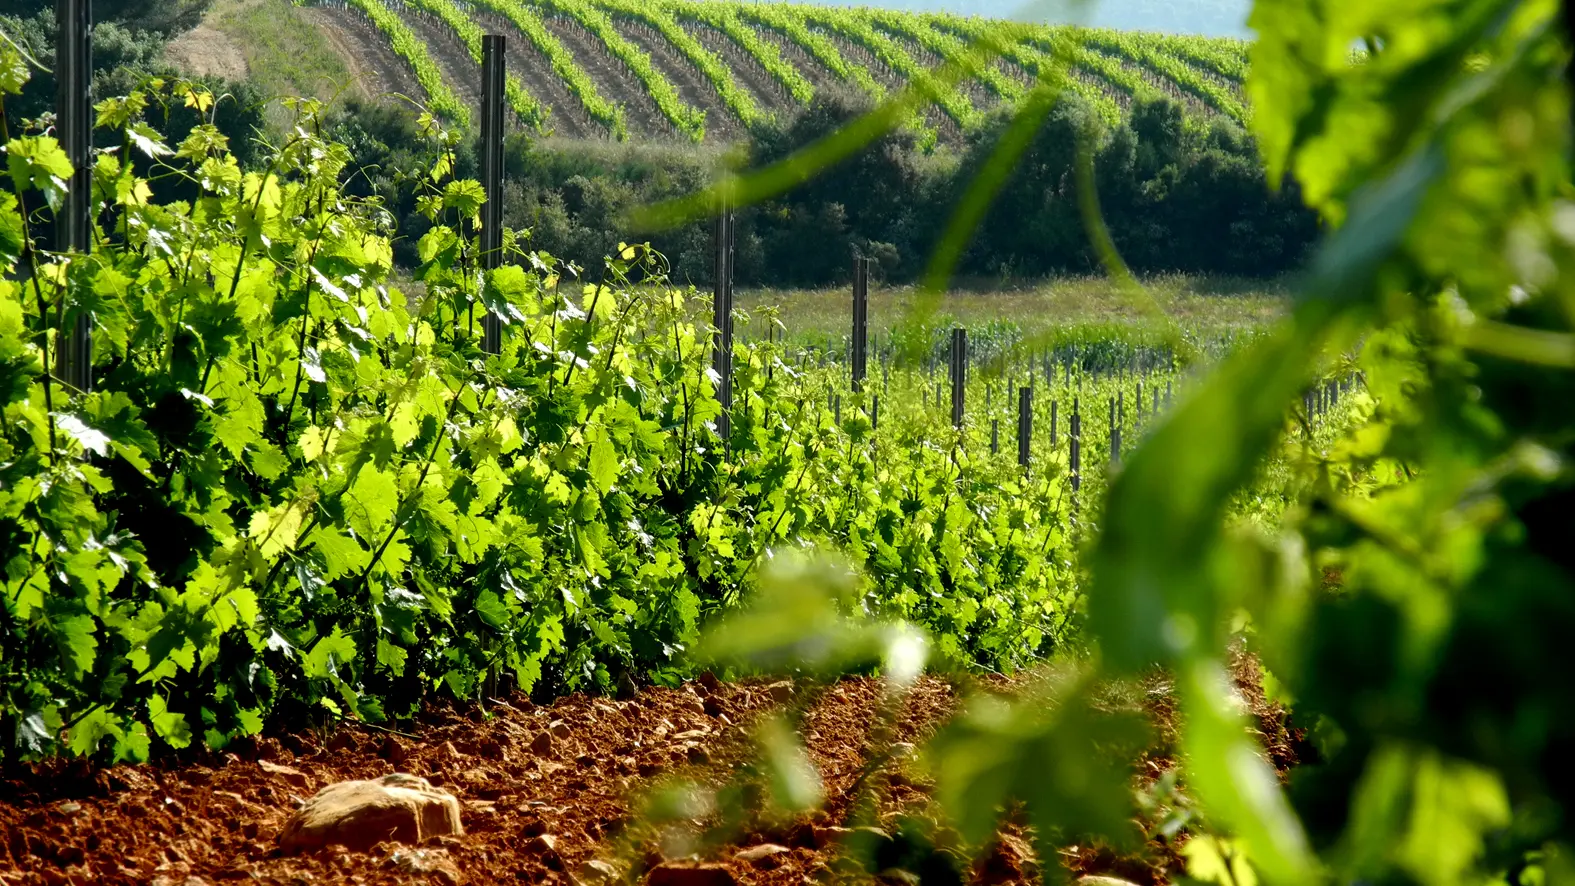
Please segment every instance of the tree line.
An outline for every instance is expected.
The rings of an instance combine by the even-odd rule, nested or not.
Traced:
[[[1269,187],[1254,141],[1245,131],[1222,118],[1204,125],[1167,99],[1136,103],[1121,126],[1106,129],[1082,102],[1067,96],[1050,112],[967,245],[957,270],[964,276],[1002,279],[1098,270],[1079,204],[1074,167],[1079,137],[1091,138],[1097,203],[1116,246],[1134,271],[1272,277],[1296,270],[1319,235],[1320,225],[1293,181],[1277,190]],[[847,283],[855,254],[872,259],[876,277],[895,284],[919,278],[960,201],[993,154],[1011,118],[1002,112],[960,149],[925,153],[906,132],[893,131],[783,196],[737,210],[735,280],[740,285],[821,286]],[[529,231],[532,248],[593,268],[622,241],[648,240],[671,260],[675,278],[701,284],[711,281],[712,235],[706,222],[657,232],[634,230],[627,219],[634,208],[700,191],[726,166],[756,167],[778,160],[840,129],[869,108],[865,99],[829,92],[792,119],[758,125],[735,151],[670,144],[569,143],[520,135],[509,141],[504,213],[508,226]],[[417,229],[402,250],[412,256],[419,225],[412,198],[399,192],[399,171],[422,164],[414,123],[398,111],[361,106],[341,117],[336,136],[355,147],[363,167],[380,170],[368,177],[368,188],[384,194]]]

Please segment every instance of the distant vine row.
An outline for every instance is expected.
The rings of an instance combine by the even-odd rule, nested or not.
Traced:
[[[1033,41],[1042,36],[1042,29],[1014,23],[988,23],[960,16],[936,14],[936,18],[949,29],[969,40],[992,40],[1002,53],[1003,58],[1029,72],[1042,81],[1054,76],[1058,70],[1053,57],[1058,50],[1066,55],[1065,69],[1059,77],[1062,87],[1088,103],[1106,124],[1113,125],[1122,119],[1122,107],[1105,91],[1071,75],[1071,69],[1077,68],[1086,51],[1077,46],[1043,46]]]
[[[1248,52],[1248,43],[1243,40],[1204,37],[1195,35],[1152,34],[1147,37],[1156,43],[1162,50],[1210,71],[1239,87],[1244,83],[1249,69]]]
[[[687,2],[671,6],[674,14],[683,16],[713,28],[734,41],[769,74],[788,91],[795,101],[801,105],[808,105],[814,98],[815,88],[794,65],[784,59],[776,45],[765,39],[741,19],[734,5],[714,2]]]
[[[475,63],[480,66],[483,61],[485,31],[451,0],[402,0],[410,6],[435,16],[460,40]],[[525,123],[539,130],[544,128],[550,110],[530,93],[516,75],[510,74],[505,77],[505,101]]]
[[[621,141],[628,139],[628,128],[622,107],[602,95],[587,72],[581,67],[572,54],[545,25],[536,12],[515,0],[473,0],[480,5],[505,17],[551,65],[552,69],[563,81],[567,89],[581,104],[591,118],[606,127],[613,138]]]
[[[681,132],[698,142],[704,139],[706,116],[704,111],[690,106],[683,101],[674,85],[657,69],[647,53],[622,36],[605,10],[586,0],[540,0],[542,6],[573,20],[599,40],[616,59],[623,63],[644,87],[664,117]]]
[[[760,119],[761,113],[752,96],[739,85],[731,69],[719,58],[679,25],[677,21],[665,8],[647,0],[600,0],[603,7],[617,14],[652,27],[698,70],[709,83],[727,108],[733,112],[745,125],[752,125]]]
[[[431,56],[425,43],[406,25],[402,19],[379,0],[346,0],[349,6],[364,14],[377,29],[388,39],[390,47],[409,67],[417,82],[426,94],[428,109],[440,117],[463,126],[468,126],[471,121],[471,109],[459,100],[444,80],[441,70]]]
[[[741,4],[736,7],[742,16],[748,17],[764,27],[778,33],[803,50],[832,73],[844,81],[852,84],[879,103],[887,99],[887,90],[863,66],[846,59],[833,40],[809,27],[805,20],[788,12],[786,8],[763,4]],[[938,142],[938,134],[924,122],[922,114],[916,111],[904,126],[916,136],[921,146],[932,146]]]
[[[942,84],[893,39],[874,28],[870,14],[865,11],[841,8],[805,8],[800,9],[804,18],[870,51],[874,57],[898,75],[922,89],[940,109],[966,131],[974,129],[979,115],[959,89]]]
[[[1191,94],[1215,110],[1225,114],[1241,124],[1246,122],[1247,114],[1245,107],[1237,96],[1201,75],[1198,71],[1161,50],[1159,46],[1146,35],[1102,29],[1088,29],[1081,32],[1090,44],[1100,49],[1129,59],[1157,73],[1175,84],[1183,91]]]

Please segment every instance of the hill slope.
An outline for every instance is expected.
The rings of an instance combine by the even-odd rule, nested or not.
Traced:
[[[950,14],[719,0],[323,0],[314,7],[289,12],[322,31],[335,51],[354,53],[341,67],[358,74],[363,92],[394,85],[451,119],[468,124],[475,110],[483,33],[501,33],[509,39],[509,103],[525,127],[573,137],[731,141],[756,122],[806,106],[823,89],[852,90],[879,100],[926,79],[943,64],[986,35],[1005,46],[1003,55],[961,83],[936,89],[934,101],[907,124],[927,143],[959,143],[996,108],[1016,103],[1045,73],[1067,64],[1066,86],[1113,122],[1134,99],[1162,95],[1177,99],[1193,116],[1246,120],[1240,86],[1247,66],[1245,41],[1143,32],[1040,26]],[[271,66],[248,59],[254,72]]]

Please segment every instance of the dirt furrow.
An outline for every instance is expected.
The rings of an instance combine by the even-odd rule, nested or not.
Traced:
[[[629,702],[573,695],[544,708],[523,700],[498,705],[484,723],[449,715],[422,729],[416,740],[353,727],[340,730],[325,742],[310,733],[261,738],[181,765],[121,767],[97,771],[59,762],[0,785],[0,882],[139,884],[239,878],[262,883],[332,882],[409,883],[408,855],[385,845],[365,855],[336,848],[295,856],[283,855],[273,842],[295,805],[322,787],[342,780],[376,778],[393,771],[417,775],[460,798],[466,835],[440,838],[430,849],[471,882],[551,882],[592,858],[599,845],[622,827],[630,791],[665,772],[703,762],[743,736],[743,726],[772,703],[769,693],[729,684],[701,699],[695,690],[648,689]],[[534,839],[544,833],[554,835],[552,852]]]
[[[661,864],[707,865],[711,878],[693,882],[797,886],[806,882],[868,883],[870,864],[938,874],[935,882],[1032,883],[1040,881],[1031,835],[1011,810],[989,847],[959,847],[912,755],[957,709],[963,694],[956,683],[926,676],[894,705],[877,678],[848,678],[826,686],[783,683],[722,684],[707,677],[678,689],[648,688],[627,701],[573,695],[540,708],[521,697],[491,705],[491,714],[428,713],[408,735],[358,726],[280,734],[238,742],[222,752],[196,752],[160,765],[95,769],[78,761],[54,761],[0,776],[0,884],[193,884],[238,879],[264,883],[553,883],[636,882]],[[275,841],[293,810],[326,785],[394,772],[417,775],[458,798],[465,832],[406,848],[385,842],[360,853],[337,846],[297,855],[282,853]],[[792,822],[766,822],[750,792],[762,779],[751,736],[761,715],[786,707],[824,788],[821,808]],[[747,820],[719,844],[673,842],[641,821],[633,802],[671,775],[740,798]],[[1175,766],[1176,714],[1170,678],[1158,673],[1134,688],[1112,687],[1111,709],[1143,710],[1157,727],[1154,746],[1137,760],[1134,788],[1142,791]],[[1141,886],[1163,886],[1180,866],[1175,842],[1156,835],[1141,853],[1117,854],[1096,843],[1065,847],[1056,861],[1075,874],[1115,874]],[[1237,691],[1254,716],[1265,755],[1282,774],[1296,764],[1306,745],[1260,688],[1256,661],[1241,653],[1231,664]],[[685,826],[690,834],[725,823],[720,816],[703,814]],[[1027,685],[991,680],[991,690],[1015,694]]]

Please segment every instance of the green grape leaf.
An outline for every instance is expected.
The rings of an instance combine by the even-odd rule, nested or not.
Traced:
[[[592,482],[597,490],[604,494],[610,491],[617,478],[618,468],[618,457],[616,449],[610,441],[599,440],[591,447],[588,468]]]
[[[148,760],[151,752],[151,738],[145,725],[139,721],[132,721],[123,734],[117,737],[114,747],[114,757],[117,762],[144,763]]]
[[[496,594],[489,590],[478,595],[475,605],[475,610],[485,623],[492,627],[500,630],[506,628],[510,620],[510,614],[507,606]]]
[[[303,599],[309,602],[314,601],[325,585],[323,581],[312,568],[310,563],[304,559],[295,561],[294,571],[297,581],[297,586],[301,592]]]
[[[336,625],[330,635],[320,638],[302,658],[303,670],[309,678],[324,679],[338,676],[338,670],[342,665],[353,663],[356,657],[356,650],[354,642],[343,634],[342,628]]]
[[[166,700],[162,696],[154,695],[149,697],[147,705],[150,720],[157,735],[172,747],[178,749],[188,747],[192,739],[192,732],[184,715],[169,711]]]
[[[56,138],[46,136],[14,139],[6,145],[8,168],[17,192],[35,189],[41,191],[52,208],[58,208],[65,195],[74,169]]]
[[[377,649],[377,659],[379,664],[387,668],[396,675],[403,675],[408,655],[407,650],[379,638]]]
[[[244,396],[225,400],[223,414],[213,421],[215,436],[233,458],[240,458],[248,446],[260,436],[264,419],[262,404],[256,397]]]
[[[0,47],[0,94],[20,94],[24,85],[31,79],[31,73],[21,53],[6,39]]]
[[[472,180],[457,180],[449,182],[445,187],[443,194],[443,208],[456,211],[460,216],[469,219],[478,218],[481,206],[487,201],[485,191],[479,182]]]
[[[98,648],[95,621],[91,615],[80,614],[66,617],[58,616],[51,618],[51,631],[62,658],[69,666],[65,672],[78,678],[92,669]]]
[[[247,458],[254,472],[265,480],[274,481],[283,476],[290,466],[289,460],[279,448],[269,441],[259,438],[253,440],[246,452]]]
[[[94,753],[105,738],[122,739],[126,734],[120,727],[116,719],[106,707],[95,707],[79,718],[69,729],[69,745],[71,752],[77,756],[85,757]]]
[[[15,744],[25,754],[31,756],[42,755],[53,746],[56,732],[59,726],[57,713],[44,709],[35,709],[18,718],[16,729]]]
[[[323,454],[329,435],[321,428],[312,426],[305,429],[298,440],[298,444],[301,450],[302,458],[307,462],[314,462]]]
[[[363,570],[370,562],[370,553],[359,542],[340,531],[329,527],[319,527],[312,532],[310,539],[311,543],[324,559],[326,579],[333,581]]]
[[[125,133],[131,144],[149,158],[156,160],[162,157],[173,155],[174,151],[165,142],[162,135],[146,122],[137,122],[124,129]]]
[[[285,551],[294,549],[302,525],[302,514],[300,508],[293,503],[285,503],[271,510],[254,512],[248,525],[248,535],[258,546],[259,554],[270,561]]]
[[[327,377],[322,367],[320,354],[317,348],[309,345],[302,349],[300,364],[305,375],[310,381],[318,383],[326,383]]]
[[[347,515],[358,532],[369,537],[382,530],[394,514],[399,502],[399,490],[392,475],[373,467],[364,467],[355,482],[345,495]]]
[[[257,735],[263,730],[264,726],[263,718],[258,711],[250,709],[240,709],[235,715],[241,733],[245,735]]]
[[[0,267],[10,267],[20,258],[25,244],[25,231],[19,211],[19,204],[15,195],[8,192],[0,192]]]
[[[141,411],[126,393],[119,391],[96,392],[83,400],[84,422],[108,437],[109,446],[124,460],[145,476],[152,475],[152,461],[161,457],[158,440],[145,424]]]
[[[109,454],[111,440],[108,435],[88,425],[79,417],[68,414],[56,414],[54,418],[56,427],[74,440],[86,450],[102,457]]]

